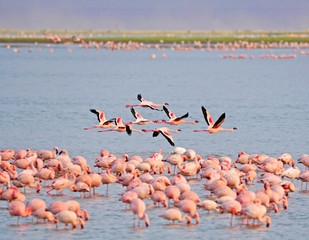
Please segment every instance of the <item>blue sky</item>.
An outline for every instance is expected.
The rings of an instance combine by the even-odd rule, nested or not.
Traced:
[[[162,30],[166,31],[173,30],[209,31],[214,30],[305,30],[309,30],[309,0],[303,0],[212,0],[155,0],[153,1],[127,0],[20,0],[0,0],[0,29],[27,29],[31,30],[52,29],[59,29],[84,30],[88,29],[97,30]]]

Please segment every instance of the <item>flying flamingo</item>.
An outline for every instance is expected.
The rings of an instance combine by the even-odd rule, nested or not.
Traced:
[[[144,201],[139,198],[135,198],[131,200],[130,204],[130,208],[132,211],[134,215],[134,226],[135,224],[135,215],[137,215],[139,220],[138,225],[139,227],[140,225],[140,220],[145,219],[146,228],[147,227],[149,226],[149,221],[148,216],[145,212],[146,208]]]
[[[208,126],[208,129],[200,130],[194,130],[194,132],[199,132],[206,131],[212,134],[215,133],[222,131],[234,131],[238,129],[235,127],[231,129],[227,129],[221,128],[221,126],[225,119],[225,113],[222,114],[214,124],[214,122],[211,116],[207,110],[202,106],[202,111],[206,122]]]
[[[161,133],[167,140],[172,146],[175,146],[175,144],[171,134],[167,131],[177,132],[176,133],[180,131],[181,131],[181,129],[175,130],[170,129],[166,127],[160,127],[162,128],[158,128],[153,130],[147,130],[143,129],[140,131],[147,132],[153,132],[153,137],[156,137]]]
[[[158,216],[161,217],[165,219],[170,221],[170,222],[172,221],[174,225],[174,221],[176,220],[180,222],[185,222],[183,221],[187,220],[187,224],[190,224],[191,220],[190,216],[186,215],[182,217],[181,214],[181,212],[177,209],[172,208],[174,209],[169,209],[162,214]]]
[[[143,118],[132,106],[131,108],[131,112],[134,117],[136,120],[135,122],[131,122],[134,124],[143,125],[145,125],[149,123],[153,123],[154,121]]]
[[[116,122],[116,127],[111,129],[98,131],[99,132],[104,132],[113,131],[124,132],[126,131],[128,135],[131,135],[132,133],[132,131],[140,132],[142,131],[137,130],[132,128],[129,123],[124,123],[123,124],[122,119],[123,118],[119,117],[117,119],[116,117],[115,124]]]
[[[148,107],[153,110],[154,110],[163,111],[159,109],[158,106],[163,106],[168,105],[168,103],[160,104],[156,104],[152,102],[148,101],[143,98],[142,98],[141,94],[138,94],[137,99],[142,103],[140,103],[136,105],[127,105],[125,106],[126,108],[139,106],[144,107]]]
[[[187,113],[184,115],[180,117],[176,117],[176,115],[171,111],[164,106],[163,105],[163,109],[167,115],[169,119],[169,121],[164,120],[160,121],[153,121],[156,123],[164,123],[172,125],[178,125],[182,123],[186,123],[195,124],[199,122],[200,121],[196,121],[198,120],[192,122],[184,120],[186,118],[189,116],[189,113]]]
[[[112,123],[115,121],[115,118],[109,119],[111,120],[106,120],[105,115],[106,114],[102,111],[94,109],[90,109],[91,112],[97,115],[98,121],[99,121],[99,125],[93,126],[94,127],[84,128],[84,130],[87,130],[97,128],[107,128],[114,127],[116,126]]]

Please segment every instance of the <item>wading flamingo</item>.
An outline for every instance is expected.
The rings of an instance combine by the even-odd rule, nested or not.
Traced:
[[[135,198],[131,200],[130,204],[130,208],[132,211],[134,215],[134,226],[135,224],[135,215],[137,215],[139,220],[138,222],[138,226],[140,226],[140,220],[145,219],[145,223],[147,228],[149,225],[149,221],[148,216],[145,212],[146,208],[144,201],[139,198]]]
[[[187,220],[187,224],[190,224],[191,220],[190,216],[186,215],[182,217],[181,212],[177,209],[172,208],[174,209],[169,209],[162,214],[158,216],[161,217],[165,219],[170,221],[170,224],[172,221],[174,225],[174,221],[176,220],[180,222],[185,222],[183,221]]]
[[[214,122],[211,116],[207,110],[202,106],[202,110],[204,117],[205,120],[208,126],[208,129],[200,130],[192,130],[195,132],[199,132],[206,131],[212,134],[215,133],[222,131],[234,131],[238,129],[235,127],[231,129],[227,129],[221,128],[221,126],[225,119],[225,113],[224,113],[220,116],[216,122]]]

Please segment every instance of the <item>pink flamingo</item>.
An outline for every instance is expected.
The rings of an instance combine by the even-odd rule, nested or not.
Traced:
[[[59,150],[58,151],[58,147],[54,147],[52,151],[48,150],[39,150],[37,153],[38,158],[42,159],[43,161],[53,159],[55,159],[57,155]]]
[[[29,200],[26,205],[26,207],[29,207],[30,208],[32,212],[34,212],[40,208],[46,208],[46,204],[44,200],[43,199],[35,198],[30,200]]]
[[[174,224],[174,221],[185,222],[183,221],[187,220],[187,224],[189,224],[191,223],[191,219],[190,216],[186,215],[182,217],[181,213],[178,209],[173,209],[168,209],[162,214],[158,216],[161,217],[167,220],[168,220]]]
[[[88,221],[89,219],[89,215],[86,209],[81,210],[79,202],[78,202],[74,200],[70,200],[65,202],[69,211],[72,211],[76,213],[78,217],[79,217],[83,218],[84,216],[85,221]]]
[[[0,154],[2,161],[7,161],[13,158],[15,151],[13,149],[10,149],[6,150],[1,150]]]
[[[39,182],[34,182],[35,180],[33,176],[29,174],[19,174],[15,181],[19,182],[24,188],[24,192],[26,192],[26,188],[24,187],[29,186],[31,188],[35,188],[36,186],[37,190],[36,188],[37,193],[39,193],[41,189],[40,184]],[[15,182],[14,184],[16,184]]]
[[[153,130],[147,130],[143,129],[140,131],[147,132],[153,132],[153,137],[156,137],[161,133],[172,146],[175,146],[175,144],[171,134],[170,135],[169,131],[177,133],[180,131],[181,131],[181,129],[175,130],[170,129],[166,127],[160,127],[162,128],[158,128]]]
[[[239,202],[235,200],[229,200],[225,202],[220,206],[221,212],[222,213],[231,213],[231,218],[230,223],[232,226],[233,216],[234,215],[239,215],[241,211],[241,206],[240,202]]]
[[[167,198],[166,194],[162,191],[154,191],[152,195],[150,196],[151,200],[153,200],[155,206],[157,202],[158,204],[160,203],[165,207],[167,207]]]
[[[62,222],[63,223],[67,225],[67,224],[71,224],[73,229],[80,225],[82,229],[84,228],[85,224],[85,223],[82,218],[77,217],[76,213],[72,211],[66,210],[64,210],[55,215],[55,218],[58,220],[57,222],[57,226],[55,227],[58,227],[58,221]]]
[[[26,196],[19,192],[18,188],[14,187],[10,187],[10,188],[0,193],[0,200],[4,200],[8,202],[17,201],[19,201],[24,202],[26,198],[24,197]]]
[[[107,168],[106,173],[101,174],[102,177],[101,182],[102,180],[102,184],[106,184],[107,185],[106,194],[107,196],[108,194],[108,185],[112,183],[115,183],[117,179],[116,176],[115,177],[112,173],[111,175],[111,171],[112,170],[108,169]]]
[[[128,203],[129,204],[130,204],[132,199],[137,198],[138,198],[138,194],[134,191],[126,191],[126,192],[122,194],[120,198],[118,200],[123,202],[126,203],[126,207]]]
[[[242,212],[244,214],[249,218],[253,219],[257,219],[259,222],[264,223],[266,220],[266,226],[269,227],[271,223],[270,217],[266,215],[266,213],[267,211],[265,206],[261,205],[261,204],[260,200],[255,200],[253,204],[243,209]]]
[[[202,208],[208,211],[208,214],[211,210],[220,211],[220,209],[218,207],[216,202],[212,200],[204,200],[204,201],[197,203],[197,207]]]
[[[198,194],[192,191],[186,191],[182,193],[179,198],[181,200],[189,199],[193,201],[197,204],[197,203],[201,202],[200,198],[199,198]]]
[[[168,105],[168,103],[160,104],[156,104],[152,102],[148,101],[143,98],[142,97],[140,93],[139,95],[138,93],[137,98],[140,102],[139,104],[135,105],[127,105],[125,106],[126,108],[139,106],[143,107],[147,107],[153,110],[154,110],[163,111],[159,109],[158,106],[163,106]]]
[[[170,156],[164,161],[166,161],[173,166],[174,166],[174,174],[173,172],[174,176],[176,172],[176,166],[177,166],[179,170],[182,164],[187,158],[186,156],[183,156],[179,154],[174,154]]]
[[[50,195],[52,195],[49,193],[53,190],[57,190],[59,191],[59,195],[63,194],[62,193],[62,190],[71,186],[74,184],[75,184],[76,178],[75,174],[73,174],[73,180],[71,181],[68,179],[64,178],[55,180],[51,185],[51,189],[46,192]]]
[[[15,151],[13,158],[14,160],[26,158],[27,152],[25,149],[19,149]]]
[[[14,201],[10,203],[9,202],[8,208],[9,214],[12,216],[18,216],[18,219],[17,224],[19,224],[19,217],[27,217],[31,215],[31,209],[27,207],[26,207],[24,203],[19,201]]]
[[[303,183],[304,182],[306,182],[306,192],[307,190],[307,185],[309,181],[309,170],[305,170],[301,172],[297,179],[300,180],[301,180],[302,184],[301,182],[301,189],[302,191]]]
[[[48,222],[57,222],[54,216],[51,212],[45,210],[45,207],[41,207],[43,208],[39,208],[35,211],[33,212],[32,210],[32,216],[33,216],[37,218],[37,221],[41,220],[41,219],[45,221],[47,218]]]
[[[184,213],[188,213],[191,217],[196,219],[196,224],[199,224],[200,219],[199,215],[196,210],[196,203],[193,201],[189,199],[184,199],[177,203],[176,202],[176,206],[180,208]]]
[[[169,119],[169,121],[164,120],[160,121],[153,121],[156,123],[164,123],[172,125],[178,125],[182,123],[196,124],[200,121],[194,121],[192,122],[184,120],[184,119],[189,117],[189,113],[187,113],[184,115],[180,117],[176,117],[176,115],[164,106],[163,105],[163,109],[167,115]]]
[[[208,126],[208,129],[202,130],[194,130],[194,132],[199,132],[206,131],[212,134],[215,133],[222,131],[234,131],[238,129],[235,127],[231,129],[227,129],[221,128],[221,126],[225,119],[225,113],[224,113],[220,116],[216,122],[214,122],[211,116],[207,110],[202,106],[202,110],[204,117],[205,120]]]
[[[131,128],[130,123],[124,123],[123,124],[122,119],[123,118],[119,117],[117,119],[116,117],[115,124],[116,122],[116,127],[111,129],[98,131],[99,132],[107,132],[112,131],[123,132],[127,132],[128,135],[131,135],[132,133],[132,131],[140,132],[141,131]]]
[[[168,199],[173,199],[173,202],[176,203],[180,201],[180,199],[179,198],[181,193],[179,188],[175,186],[169,186],[165,189],[165,193]]]
[[[90,109],[91,112],[97,115],[98,121],[99,121],[99,125],[93,126],[94,127],[84,128],[84,130],[87,130],[97,128],[107,128],[114,127],[116,126],[112,123],[115,121],[115,118],[109,119],[111,120],[106,120],[105,115],[106,114],[102,111],[94,109]]]
[[[146,227],[150,226],[149,225],[149,220],[148,216],[145,212],[146,208],[144,201],[139,198],[135,198],[131,200],[130,205],[130,209],[132,210],[134,217],[134,227],[135,225],[135,216],[136,214],[139,220],[138,222],[138,226],[140,226],[140,220],[146,219],[145,220]]]
[[[136,120],[133,122],[132,123],[134,124],[141,125],[145,125],[150,123],[154,123],[154,121],[143,118],[132,106],[131,108],[131,112],[133,116]]]

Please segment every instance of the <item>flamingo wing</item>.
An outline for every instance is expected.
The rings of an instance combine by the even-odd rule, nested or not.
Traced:
[[[180,120],[186,118],[188,118],[189,114],[190,113],[187,113],[183,115],[183,116],[175,118],[174,120]]]
[[[132,115],[137,119],[143,119],[143,118],[132,106],[131,111]]]
[[[163,109],[167,115],[169,119],[175,119],[176,117],[176,115],[165,107],[164,105],[163,108]]]
[[[112,119],[106,121],[101,125],[108,125],[108,124],[116,121],[116,118],[112,118]]]
[[[91,112],[97,115],[97,116],[99,123],[102,123],[106,121],[105,114],[105,113],[99,110],[94,109],[90,109]]]
[[[218,119],[215,123],[213,127],[214,128],[219,128],[224,121],[225,119],[225,113],[223,113]]]
[[[170,134],[166,131],[160,130],[160,132],[172,146],[175,146],[173,139],[171,135],[172,134]]]
[[[126,125],[126,131],[129,136],[132,134],[132,131],[129,125]]]
[[[204,118],[208,126],[211,127],[214,125],[214,122],[211,116],[208,111],[207,111],[205,107],[202,106],[201,109],[202,107],[202,113],[203,111]]]

